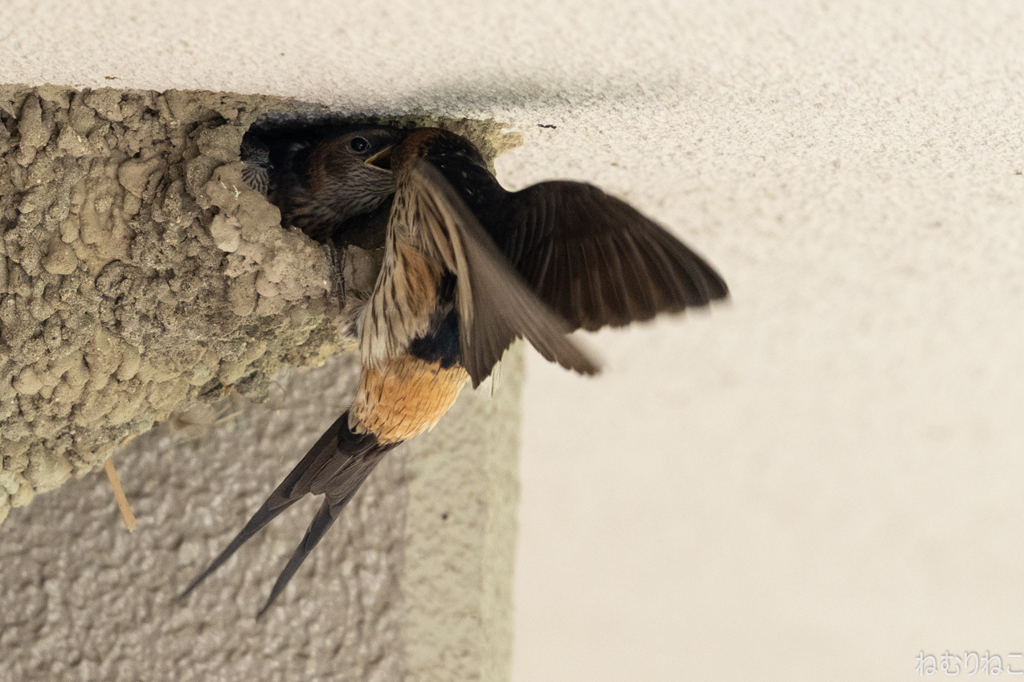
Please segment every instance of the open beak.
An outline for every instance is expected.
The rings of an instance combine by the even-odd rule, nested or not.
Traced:
[[[394,145],[392,145],[375,154],[364,161],[366,165],[375,167],[382,170],[391,171],[391,153]]]

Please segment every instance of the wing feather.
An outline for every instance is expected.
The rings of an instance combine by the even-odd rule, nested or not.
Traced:
[[[616,326],[649,319],[662,312],[679,312],[688,307],[698,307],[728,296],[728,288],[715,269],[675,237],[625,203],[588,184],[558,181],[541,183],[510,195],[511,227],[498,236],[498,246],[540,299],[576,328],[595,330],[607,325]]]
[[[408,201],[418,219],[420,246],[424,251],[437,255],[457,277],[456,301],[460,317],[460,341],[464,365],[475,387],[489,375],[508,347],[517,338],[526,338],[545,358],[582,373],[594,374],[599,368],[567,335],[572,327],[547,307],[530,289],[513,269],[476,218],[441,173],[425,159],[414,159],[404,164],[399,173],[399,193],[407,192],[409,197],[395,199]]]

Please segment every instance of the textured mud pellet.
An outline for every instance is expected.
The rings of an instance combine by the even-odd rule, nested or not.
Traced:
[[[280,211],[242,181],[238,147],[248,127],[266,112],[314,112],[315,106],[276,98],[204,92],[160,92],[105,89],[81,92],[61,87],[1,86],[0,101],[11,103],[0,126],[0,454],[0,520],[10,507],[27,504],[35,494],[98,467],[115,445],[199,402],[217,400],[225,387],[240,381],[237,390],[255,399],[265,398],[273,371],[282,364],[317,365],[338,349],[336,326],[340,313],[330,291],[333,280],[324,250],[303,234],[280,228]],[[486,157],[517,143],[495,124],[480,122],[449,126],[479,142]],[[438,121],[419,118],[417,124],[436,125]]]

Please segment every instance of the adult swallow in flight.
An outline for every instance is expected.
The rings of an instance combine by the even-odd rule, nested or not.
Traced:
[[[357,317],[362,372],[353,404],[316,443],[221,554],[185,591],[184,597],[238,549],[251,536],[296,501],[310,493],[326,497],[306,533],[281,574],[259,616],[267,610],[387,450],[432,428],[453,404],[467,381],[476,388],[491,372],[513,340],[524,337],[547,359],[584,374],[595,374],[599,367],[567,337],[572,330],[619,326],[727,297],[726,283],[701,257],[627,204],[590,185],[572,182],[544,182],[514,193],[505,191],[490,172],[478,150],[467,139],[438,128],[412,130],[400,143],[376,153],[369,163],[393,174],[396,189],[388,220],[384,261],[374,290]]]

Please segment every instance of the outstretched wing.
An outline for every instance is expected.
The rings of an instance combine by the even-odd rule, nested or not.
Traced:
[[[709,264],[671,234],[621,200],[585,183],[559,181],[539,183],[509,196],[507,216],[493,233],[499,247],[539,298],[575,328],[595,330],[607,325],[616,326],[649,319],[662,312],[679,312],[688,307],[702,306],[728,295],[727,284]]]
[[[406,162],[399,172],[396,207],[407,201],[412,216],[418,219],[409,236],[432,259],[439,259],[457,277],[456,302],[460,319],[459,330],[463,364],[475,387],[488,376],[510,344],[519,337],[525,338],[547,359],[584,374],[595,374],[599,368],[567,335],[572,328],[539,299],[510,265],[476,218],[444,177],[430,162],[420,158]]]

